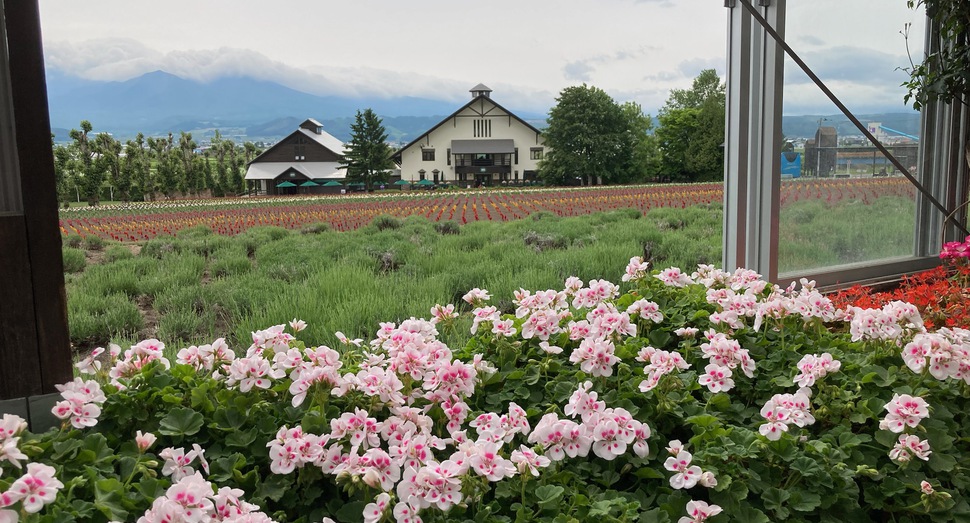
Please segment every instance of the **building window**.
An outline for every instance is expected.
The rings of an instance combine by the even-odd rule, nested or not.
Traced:
[[[533,160],[541,160],[543,157],[543,148],[531,148],[530,151],[530,158]]]
[[[435,159],[435,150],[433,149],[422,149],[422,160],[425,161],[434,161]]]
[[[481,119],[473,121],[473,137],[491,137],[491,121],[486,119]]]
[[[450,166],[452,161],[451,158],[451,150],[449,147],[446,152],[447,165],[449,165]]]
[[[519,160],[518,147],[514,148],[514,164],[518,164],[519,162]]]
[[[425,180],[426,176],[426,171],[422,169],[420,170],[419,171],[419,180],[421,181]]]
[[[305,137],[300,136],[295,139],[294,144],[294,160],[301,161],[306,159],[306,145],[307,141]]]

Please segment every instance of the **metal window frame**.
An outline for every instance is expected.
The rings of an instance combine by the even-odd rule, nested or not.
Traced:
[[[739,267],[749,268],[782,285],[804,278],[815,280],[819,286],[832,288],[856,284],[891,280],[939,265],[938,254],[943,237],[943,213],[925,197],[917,198],[913,255],[904,257],[783,274],[777,273],[779,210],[781,131],[784,55],[781,48],[738,0],[725,0],[724,5],[728,9],[727,54],[727,81],[723,266],[729,270]],[[963,146],[970,116],[965,104],[929,103],[924,108],[921,126],[920,156],[917,180],[947,209],[957,209],[956,220],[966,224],[966,208],[957,208],[967,193],[968,179]],[[758,0],[756,8],[747,0],[740,0],[756,10],[779,35],[784,37],[786,0]],[[927,48],[937,44],[936,27],[928,21],[926,34]],[[957,228],[950,225],[945,238],[957,238]]]

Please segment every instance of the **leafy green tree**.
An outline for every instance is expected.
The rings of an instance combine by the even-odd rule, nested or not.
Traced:
[[[69,195],[71,182],[71,173],[74,163],[71,147],[54,144],[54,136],[52,133],[52,148],[54,155],[54,163],[55,185],[58,203],[62,203],[66,206],[69,199]]]
[[[358,110],[355,117],[355,121],[351,126],[352,135],[347,147],[341,167],[347,170],[346,179],[352,182],[364,183],[367,191],[372,192],[375,182],[387,182],[393,165],[391,158],[392,150],[386,142],[387,134],[381,119],[369,108],[362,113]]]
[[[674,89],[658,116],[659,126],[655,134],[660,153],[659,174],[665,179],[673,181],[695,181],[716,180],[723,177],[723,151],[725,116],[725,87],[714,69],[703,70],[694,80],[691,89]]]
[[[96,135],[95,144],[95,168],[104,173],[103,177],[111,187],[116,188],[120,180],[122,184],[126,183],[122,179],[122,164],[121,155],[122,147],[120,142],[116,140],[108,133],[100,133]]]
[[[554,107],[550,111],[547,128],[543,133],[544,141],[549,150],[539,165],[539,176],[548,184],[561,185],[579,179],[585,184],[622,182],[636,177],[632,160],[636,146],[642,137],[639,132],[631,130],[631,118],[608,94],[600,89],[585,85],[568,87],[561,92]]]
[[[224,185],[226,195],[232,196],[244,191],[244,178],[242,174],[244,156],[241,155],[239,150],[231,140],[224,140],[222,144],[225,152],[227,164],[227,174]]]
[[[145,195],[154,192],[154,182],[151,171],[151,163],[148,150],[146,150],[145,138],[142,133],[138,133],[134,141],[130,140],[126,142],[125,151],[125,155],[126,167],[131,171],[131,190],[130,198],[135,199],[144,199]]]
[[[177,151],[181,176],[179,180],[178,187],[184,195],[193,194],[197,194],[203,187],[203,174],[201,170],[201,164],[196,161],[196,155],[194,151],[197,147],[197,143],[193,140],[191,133],[187,133],[182,130],[179,137]]]
[[[631,165],[628,171],[629,179],[616,181],[629,182],[645,181],[655,177],[659,171],[660,154],[653,128],[653,120],[649,114],[643,113],[640,105],[634,102],[626,102],[620,106],[628,122],[628,130],[632,135],[634,142],[634,149],[630,158]]]
[[[156,169],[156,185],[153,189],[152,195],[157,190],[169,198],[173,198],[179,186],[181,161],[174,146],[174,137],[170,132],[166,138],[148,138],[148,145],[151,150]]]
[[[94,145],[90,139],[90,133],[93,127],[90,121],[84,120],[80,122],[81,129],[71,129],[69,136],[75,141],[72,145],[76,153],[75,168],[75,181],[83,197],[87,200],[89,205],[97,205],[100,200],[100,190],[105,177],[105,171],[102,165],[96,165],[95,160],[96,151]]]

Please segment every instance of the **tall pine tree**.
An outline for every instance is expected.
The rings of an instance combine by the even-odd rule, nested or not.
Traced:
[[[368,192],[373,191],[374,182],[384,182],[388,181],[393,164],[391,160],[392,150],[386,142],[387,134],[381,119],[369,108],[362,113],[358,110],[355,117],[355,122],[351,126],[352,134],[351,141],[347,144],[342,167],[347,169],[346,180],[357,183],[364,183]]]

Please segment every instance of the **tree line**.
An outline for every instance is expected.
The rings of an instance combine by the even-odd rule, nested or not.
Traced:
[[[634,102],[618,103],[600,89],[586,85],[564,88],[551,111],[543,135],[548,151],[539,164],[539,176],[547,185],[612,184],[655,181],[688,182],[719,180],[723,178],[725,87],[714,69],[703,70],[688,89],[673,89],[657,116],[657,123]],[[245,192],[244,168],[259,152],[251,141],[238,145],[216,133],[208,147],[200,153],[190,133],[147,138],[140,134],[123,144],[107,133],[91,134],[92,124],[86,120],[70,132],[71,144],[54,147],[58,199],[65,204],[75,198],[96,206],[106,186],[122,201],[205,195],[220,197]],[[371,109],[357,113],[342,165],[347,169],[347,181],[364,183],[370,191],[376,182],[387,181],[393,166],[383,122]]]
[[[126,202],[140,200],[204,195],[219,196],[235,195],[245,191],[244,166],[260,152],[254,143],[248,141],[239,146],[216,131],[207,148],[198,153],[199,146],[190,133],[182,132],[177,136],[170,133],[165,137],[146,137],[141,133],[123,144],[107,133],[92,134],[93,127],[90,121],[80,121],[80,129],[72,129],[69,134],[71,142],[65,145],[54,145],[54,164],[58,200],[65,205],[72,201],[87,201],[89,205],[98,205],[107,188],[115,199]]]
[[[561,92],[556,105],[550,111],[547,128],[543,132],[544,141],[549,150],[539,165],[539,175],[547,185],[608,184],[653,181],[688,182],[719,180],[723,178],[723,150],[725,119],[725,87],[714,69],[701,71],[690,89],[674,89],[659,112],[656,128],[652,117],[644,112],[635,102],[617,103],[601,89],[587,85],[568,87]]]

